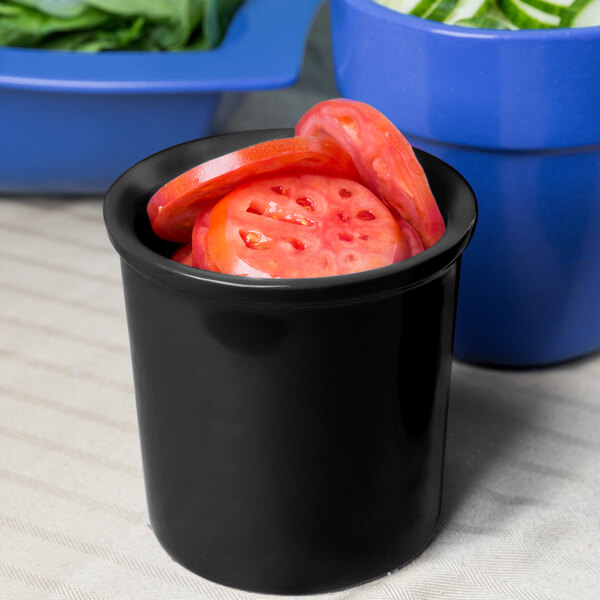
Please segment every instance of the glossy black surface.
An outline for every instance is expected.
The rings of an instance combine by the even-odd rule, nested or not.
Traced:
[[[202,272],[162,258],[172,248],[154,237],[145,220],[144,205],[158,185],[206,158],[267,138],[292,134],[286,131],[244,133],[197,141],[161,152],[127,172],[110,190],[105,203],[105,217],[110,237],[121,256],[147,495],[153,529],[162,545],[175,560],[203,577],[237,588],[268,593],[301,594],[335,590],[369,580],[405,564],[423,549],[433,535],[440,508],[448,392],[460,257],[473,232],[476,209],[472,191],[457,173],[433,157],[419,153],[448,224],[448,232],[441,242],[420,256],[388,268],[342,277],[305,280],[262,280]]]

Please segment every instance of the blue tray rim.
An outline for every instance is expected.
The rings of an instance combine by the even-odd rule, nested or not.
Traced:
[[[275,88],[292,85],[299,75],[306,38],[315,13],[323,0],[245,0],[234,17],[220,47],[207,51],[156,52],[109,52],[93,54],[76,52],[13,48],[0,48],[0,89],[9,89],[87,93],[161,93],[210,92]]]

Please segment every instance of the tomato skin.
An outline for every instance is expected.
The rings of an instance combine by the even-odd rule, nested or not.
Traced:
[[[360,181],[388,205],[396,210],[402,218],[409,222],[422,239],[425,248],[432,246],[441,238],[445,231],[445,223],[429,187],[426,176],[409,143],[389,120],[372,106],[359,101],[344,99],[335,99],[318,103],[301,117],[296,127],[296,136],[314,135],[332,139],[351,156],[360,174]]]
[[[237,188],[218,203],[212,210],[206,241],[208,251],[220,271],[244,276],[279,278],[316,277],[346,274],[385,266],[413,255],[414,249],[385,205],[363,185],[347,179],[310,174],[297,176],[280,176],[257,179]]]
[[[408,221],[399,216],[396,216],[396,221],[399,227],[407,245],[409,255],[414,256],[424,251],[424,246],[420,236],[419,235]]]
[[[217,201],[247,180],[267,174],[283,173],[292,174],[308,172],[324,173],[358,180],[358,173],[351,158],[332,141],[322,138],[300,136],[267,141],[221,156],[194,167],[162,186],[149,201],[147,212],[154,231],[161,238],[172,241],[185,243],[190,241],[195,220],[204,203]]]
[[[194,266],[192,259],[192,246],[191,242],[186,244],[182,244],[174,253],[171,257],[171,260],[186,265],[190,266]]]
[[[192,262],[193,266],[206,270],[215,270],[210,264],[206,254],[206,235],[208,231],[210,215],[216,202],[211,202],[202,208],[196,219],[193,229],[192,236]]]

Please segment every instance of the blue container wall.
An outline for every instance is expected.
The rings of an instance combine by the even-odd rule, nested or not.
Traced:
[[[331,0],[332,44],[337,82],[343,95],[366,101],[380,110],[406,134],[457,145],[493,149],[524,150],[583,147],[600,143],[600,28],[506,31],[450,26],[390,10],[369,0]]]
[[[207,135],[219,101],[220,93],[191,94],[75,94],[10,90],[2,90],[0,94],[0,129],[2,142],[11,151],[3,151],[0,163],[0,179],[3,193],[28,194],[52,194],[103,195],[114,180],[125,170],[143,158],[166,147]]]
[[[533,365],[552,363],[593,351],[600,346],[600,145],[588,149],[540,152],[480,151],[413,139],[411,143],[447,161],[466,177],[476,193],[479,207],[479,223],[470,248],[464,253],[455,345],[455,354],[464,360],[511,365]]]
[[[479,207],[478,231],[463,258],[454,354],[463,360],[507,366],[537,366],[560,362],[600,349],[600,28],[512,31],[500,31],[451,26],[395,12],[375,3],[358,0],[331,0],[332,43],[336,78],[341,95],[369,103],[386,115],[412,143],[452,164],[469,182],[476,193]]]

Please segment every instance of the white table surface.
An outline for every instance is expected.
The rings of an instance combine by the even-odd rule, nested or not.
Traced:
[[[101,215],[101,199],[0,198],[0,599],[5,600],[97,599],[120,600],[245,599],[266,597],[225,588],[195,576],[173,562],[160,547],[149,528],[141,469],[131,371],[118,258],[107,239]],[[478,368],[456,363],[453,371],[442,520],[436,538],[419,557],[403,569],[368,584],[326,596],[337,599],[450,599],[597,600],[600,596],[600,354],[544,370],[509,371]],[[337,95],[329,55],[326,10],[322,11],[312,34],[300,83],[289,89],[249,95],[226,124],[226,130],[293,126],[297,118],[317,101]]]

